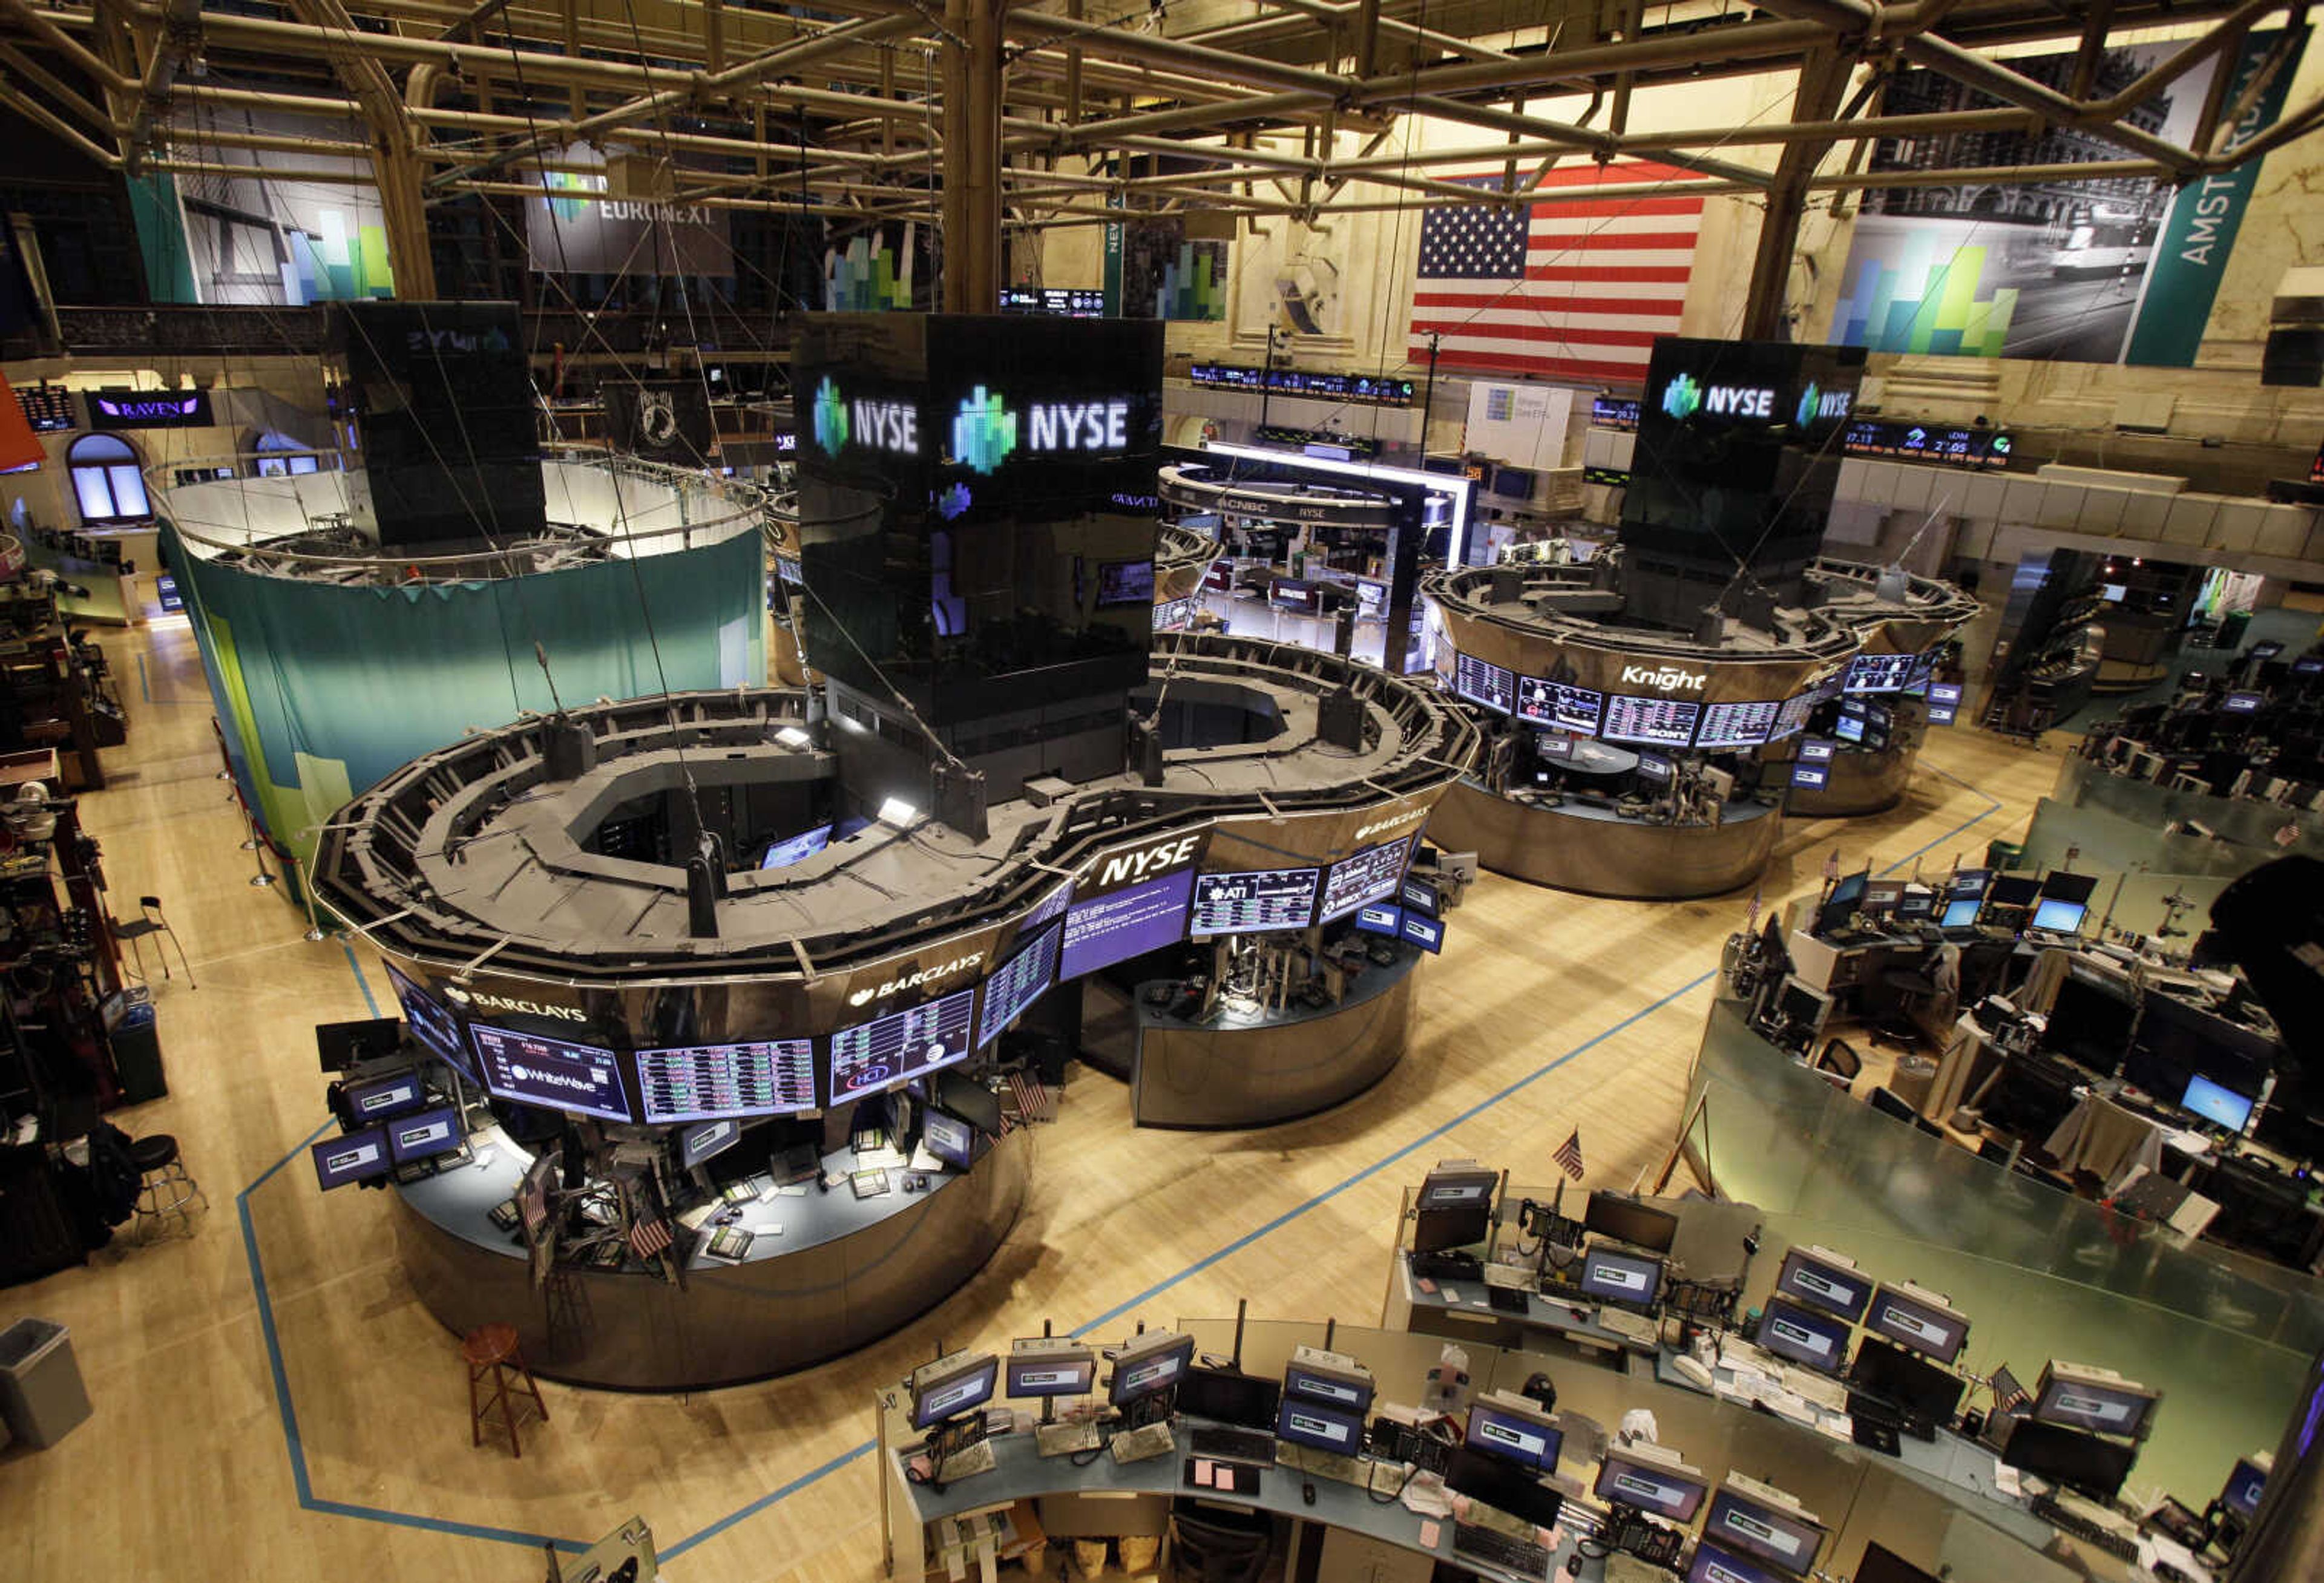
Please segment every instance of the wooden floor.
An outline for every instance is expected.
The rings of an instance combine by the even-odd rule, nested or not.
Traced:
[[[387,1003],[383,975],[366,949],[301,939],[305,921],[273,891],[261,890],[217,763],[208,692],[183,621],[106,638],[131,712],[130,746],[106,755],[114,787],[84,800],[121,913],[143,892],[162,896],[200,982],[161,985],[156,999],[172,1096],[115,1118],[127,1131],[176,1134],[212,1205],[193,1238],[106,1249],[85,1267],[0,1294],[0,1320],[34,1313],[69,1325],[96,1416],[52,1450],[0,1452],[0,1522],[14,1579],[385,1578],[522,1583],[544,1570],[523,1535],[592,1540],[636,1513],[650,1522],[678,1583],[822,1583],[880,1573],[869,1398],[936,1344],[1001,1346],[1052,1320],[1059,1329],[1228,1314],[1243,1295],[1259,1317],[1377,1321],[1398,1192],[1438,1156],[1465,1154],[1548,1181],[1548,1152],[1578,1126],[1592,1185],[1627,1185],[1662,1157],[1725,936],[1741,925],[1748,897],[1660,906],[1579,899],[1488,875],[1452,918],[1443,957],[1425,969],[1417,1044],[1389,1081],[1326,1117],[1245,1135],[1133,1134],[1120,1085],[1076,1068],[1056,1126],[1039,1131],[1028,1211],[984,1274],[903,1336],[807,1375],[682,1399],[546,1388],[552,1422],[530,1432],[522,1461],[465,1441],[465,1380],[454,1341],[411,1299],[392,1253],[386,1201],[372,1192],[318,1192],[301,1147],[326,1118],[309,1027]],[[1794,824],[1765,883],[1769,903],[1812,887],[1835,846],[1848,865],[1977,859],[1987,839],[2018,831],[2055,774],[2056,752],[2015,748],[1967,728],[1936,732],[1907,804],[1881,817]]]

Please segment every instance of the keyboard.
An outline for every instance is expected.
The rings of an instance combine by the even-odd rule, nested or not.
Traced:
[[[1440,1281],[1480,1281],[1484,1278],[1482,1263],[1472,1256],[1450,1253],[1412,1255],[1411,1266],[1415,1277]]]
[[[1064,1422],[1036,1425],[1035,1437],[1039,1455],[1045,1458],[1086,1452],[1096,1449],[1102,1443],[1100,1431],[1094,1421]]]
[[[2135,1564],[2139,1551],[2129,1523],[2116,1514],[2072,1498],[2045,1494],[2034,1496],[2028,1506],[2033,1514],[2070,1536],[2091,1544],[2119,1560]]]
[[[1600,1307],[1596,1318],[1599,1326],[1640,1346],[1653,1346],[1658,1341],[1661,1327],[1653,1320],[1608,1305]]]
[[[1803,1367],[1794,1366],[1785,1371],[1785,1384],[1793,1393],[1823,1411],[1835,1413],[1847,1411],[1849,1397],[1846,1388],[1838,1381]]]
[[[1531,1292],[1536,1289],[1538,1283],[1534,1272],[1526,1266],[1497,1263],[1483,1265],[1482,1278],[1489,1287],[1498,1289],[1512,1289]]]
[[[1480,1560],[1508,1571],[1529,1578],[1547,1578],[1551,1553],[1539,1543],[1518,1540],[1481,1525],[1455,1522],[1452,1551],[1463,1560]]]
[[[1525,1316],[1530,1312],[1530,1305],[1527,1296],[1523,1291],[1499,1285],[1489,1285],[1487,1289],[1488,1301],[1491,1309],[1498,1312],[1517,1316]]]
[[[1365,1464],[1355,1458],[1286,1444],[1278,1444],[1277,1464],[1296,1469],[1314,1477],[1369,1488],[1369,1475]]]
[[[1900,1439],[1895,1428],[1887,1423],[1851,1415],[1851,1438],[1857,1445],[1893,1457],[1899,1455],[1901,1448]]]
[[[1177,1447],[1167,1422],[1157,1422],[1114,1435],[1110,1445],[1111,1453],[1117,1465],[1126,1465],[1174,1452]]]
[[[991,1440],[981,1440],[963,1450],[945,1458],[936,1468],[936,1477],[946,1484],[992,1470],[996,1463],[996,1455]]]
[[[1189,1451],[1196,1457],[1271,1465],[1276,1461],[1276,1439],[1271,1433],[1246,1429],[1204,1426],[1189,1431]]]

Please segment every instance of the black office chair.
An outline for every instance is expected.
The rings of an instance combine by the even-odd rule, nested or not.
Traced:
[[[1200,1516],[1181,1510],[1172,1514],[1174,1577],[1197,1583],[1257,1583],[1270,1559],[1272,1527],[1242,1527],[1221,1520],[1225,1514],[1206,1512]]]
[[[1844,1089],[1860,1074],[1862,1059],[1846,1041],[1835,1038],[1825,1045],[1815,1063],[1815,1070]]]
[[[143,960],[143,939],[158,934],[168,945],[177,948],[182,967],[187,971],[189,988],[198,988],[182,946],[166,919],[158,896],[140,897],[140,918],[130,922],[113,921],[113,932],[117,942],[128,942],[137,964],[136,976],[142,980],[149,979]],[[171,977],[168,969],[165,946],[157,941],[156,951],[166,980]]]

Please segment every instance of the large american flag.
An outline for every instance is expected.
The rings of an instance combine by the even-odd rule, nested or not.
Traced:
[[[1674,190],[1650,196],[1579,198],[1514,208],[1455,205],[1425,210],[1409,354],[1415,364],[1427,364],[1431,331],[1441,336],[1437,365],[1598,382],[1644,381],[1655,336],[1677,333],[1704,209],[1702,198]],[[1694,173],[1647,161],[1554,168],[1541,189],[1572,189],[1647,182],[1685,183]],[[1498,186],[1499,173],[1452,179],[1477,186]]]

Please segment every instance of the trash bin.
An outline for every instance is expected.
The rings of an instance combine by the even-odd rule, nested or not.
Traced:
[[[2024,858],[2024,848],[2022,843],[1996,840],[1988,842],[1986,851],[1986,867],[1999,871],[2014,870]]]
[[[168,1091],[153,1007],[149,1004],[130,1005],[109,1033],[109,1041],[124,1102],[141,1103],[163,1097]]]
[[[0,1332],[0,1415],[15,1439],[35,1448],[49,1448],[89,1416],[91,1409],[65,1327],[48,1321],[30,1318],[17,1321]]]

